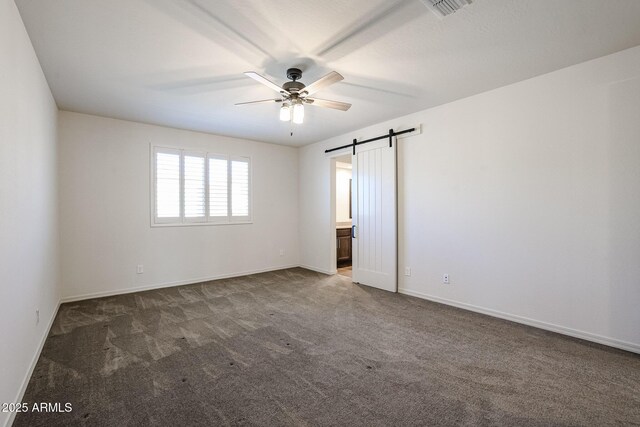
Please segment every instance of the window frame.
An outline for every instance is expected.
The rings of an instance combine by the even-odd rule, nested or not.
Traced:
[[[253,223],[252,210],[253,206],[252,199],[253,195],[252,160],[250,156],[233,155],[207,151],[156,146],[150,144],[150,227],[163,227],[217,225],[230,225],[249,224]],[[175,154],[179,155],[179,174],[180,178],[179,189],[180,217],[157,218],[157,194],[156,157],[157,153]],[[205,217],[186,218],[184,212],[185,208],[184,203],[185,194],[184,157],[189,156],[204,156],[205,192]],[[209,188],[210,184],[209,173],[209,158],[226,160],[227,164],[227,217],[210,217]],[[246,162],[248,166],[248,216],[232,216],[232,164],[233,160]]]

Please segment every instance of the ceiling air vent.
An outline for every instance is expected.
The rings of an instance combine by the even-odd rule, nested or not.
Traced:
[[[441,18],[454,13],[463,7],[471,3],[471,0],[422,0],[423,3],[437,16]]]

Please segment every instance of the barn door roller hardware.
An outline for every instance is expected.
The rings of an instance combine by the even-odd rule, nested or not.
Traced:
[[[412,128],[396,132],[395,132],[390,128],[388,134],[383,135],[362,141],[358,141],[354,138],[351,144],[349,144],[325,150],[325,154],[331,152],[350,147],[353,147],[353,155],[355,155],[356,146],[359,145],[384,139],[387,138],[389,139],[389,147],[393,147],[392,146],[393,137],[396,136],[416,131],[416,128]]]

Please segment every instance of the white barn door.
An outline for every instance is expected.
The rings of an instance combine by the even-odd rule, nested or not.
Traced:
[[[358,146],[352,162],[352,278],[354,282],[393,292],[397,292],[397,253],[396,164],[396,141],[391,148],[387,139]]]

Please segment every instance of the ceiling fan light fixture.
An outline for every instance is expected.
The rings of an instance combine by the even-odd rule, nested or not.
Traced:
[[[293,107],[293,123],[298,124],[302,124],[304,119],[304,106],[300,103],[296,103]]]
[[[280,109],[280,113],[279,117],[281,121],[290,121],[291,119],[291,107],[288,103],[283,103],[282,107]]]
[[[276,102],[281,104],[279,115],[280,121],[289,121],[295,124],[303,124],[304,118],[304,103],[321,107],[334,109],[343,111],[347,111],[352,105],[348,103],[309,97],[319,91],[324,89],[329,86],[343,80],[343,76],[338,73],[333,71],[324,76],[307,86],[299,81],[302,76],[302,70],[295,68],[291,68],[287,70],[287,77],[292,80],[287,82],[280,87],[268,79],[257,73],[252,71],[246,72],[245,75],[279,93],[280,97],[277,99],[271,99],[237,103],[236,105],[256,104]],[[470,0],[455,0],[458,1],[472,1]]]

